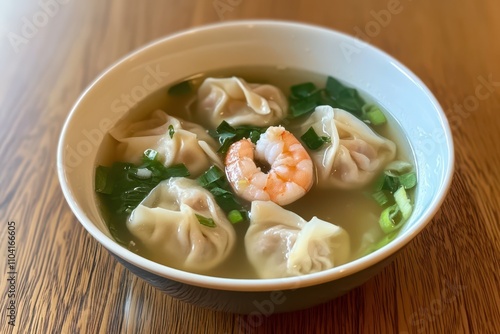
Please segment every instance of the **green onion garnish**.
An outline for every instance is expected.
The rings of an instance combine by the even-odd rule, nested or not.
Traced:
[[[375,201],[381,206],[385,205],[389,200],[385,192],[383,191],[378,191],[374,193],[373,192],[372,196]]]
[[[98,192],[104,194],[111,194],[113,189],[112,183],[108,181],[109,174],[112,168],[103,166],[98,166],[96,170],[95,179],[95,186],[96,192]]]
[[[375,126],[381,125],[386,123],[387,121],[385,116],[378,106],[371,104],[365,104],[362,108],[362,114],[361,118],[366,121]]]
[[[315,90],[316,92],[316,86],[311,82],[308,82],[304,83],[295,85],[290,88],[292,95],[297,98],[301,98],[310,96]]]
[[[145,149],[143,156],[143,160],[148,160],[153,161],[157,159],[158,153],[158,152],[152,149],[147,149],[146,151]]]
[[[416,173],[414,172],[410,172],[399,176],[399,181],[402,186],[406,189],[410,189],[414,187],[415,186],[417,182]]]
[[[169,135],[171,139],[172,139],[175,133],[175,131],[173,125],[169,125],[168,129],[169,131]]]
[[[410,216],[412,211],[412,206],[410,202],[410,200],[407,196],[405,189],[402,185],[394,194],[394,198],[397,205],[402,214],[403,220],[407,220]]]
[[[411,189],[416,186],[417,181],[416,174],[413,170],[413,166],[409,163],[404,161],[394,161],[389,163],[381,176],[374,183],[372,197],[379,205],[385,207],[381,214],[379,221],[382,230],[386,233],[390,233],[395,231],[400,228],[405,221],[410,217],[413,209],[410,199],[407,195],[406,189]]]
[[[224,154],[226,153],[232,143],[236,142],[244,138],[250,138],[254,144],[259,139],[261,134],[265,132],[267,128],[256,127],[252,126],[241,126],[233,127],[223,120],[216,130],[214,134],[212,131],[211,135],[218,139],[221,145],[218,150],[219,153]]]
[[[241,222],[245,219],[244,218],[241,212],[237,210],[231,210],[228,214],[228,218],[230,222],[234,224],[237,223]]]
[[[178,83],[172,86],[168,89],[168,94],[172,96],[176,96],[189,94],[192,90],[191,84],[189,80]]]
[[[301,139],[309,149],[314,150],[319,149],[322,145],[331,141],[331,138],[326,136],[319,136],[311,126],[304,134],[300,137]]]
[[[380,226],[383,231],[387,234],[393,232],[397,230],[401,227],[404,222],[398,205],[396,204],[388,207],[382,211],[379,221]]]
[[[158,159],[158,153],[154,150],[149,149],[144,152],[142,164],[138,165],[130,163],[116,162],[110,167],[98,166],[96,170],[95,183],[95,189],[108,203],[114,213],[119,215],[131,213],[150,192],[155,187],[162,181],[172,177],[185,177],[189,176],[189,172],[185,165],[182,164],[165,167]]]
[[[210,188],[214,187],[212,185],[226,176],[224,174],[219,168],[215,166],[211,166],[211,167],[200,176],[199,176],[197,180],[200,185],[205,188]]]
[[[305,100],[300,100],[290,105],[290,110],[292,118],[296,118],[307,114],[313,111],[318,105],[318,103],[313,100],[307,99]]]
[[[356,89],[345,86],[336,79],[329,76],[326,81],[325,87],[319,89],[311,82],[302,83],[291,87],[290,106],[290,118],[295,118],[306,115],[314,111],[317,106],[324,105],[329,105],[335,108],[342,108],[360,118],[362,114],[362,108],[366,103],[360,96]]]
[[[216,225],[213,219],[212,218],[208,218],[197,214],[195,214],[196,217],[201,225],[203,225],[212,228],[216,227]]]
[[[365,105],[365,101],[359,96],[359,94],[356,89],[345,86],[336,79],[328,75],[325,90],[331,99],[335,101],[335,105],[333,107],[341,108],[352,113],[357,116],[361,116],[362,112],[361,108]]]
[[[224,172],[215,166],[211,166],[208,170],[203,173],[197,180],[202,187],[210,191],[217,203],[228,216],[231,222],[235,223],[239,221],[232,221],[229,215],[232,211],[238,211],[242,216],[242,221],[246,215],[246,210],[231,190],[231,187],[225,176]]]

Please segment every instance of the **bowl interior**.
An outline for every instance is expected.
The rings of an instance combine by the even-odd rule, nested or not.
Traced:
[[[426,224],[439,207],[450,183],[453,167],[453,146],[450,130],[442,109],[428,89],[411,71],[383,52],[351,37],[328,29],[295,23],[268,21],[241,21],[203,27],[180,33],[155,42],[126,57],[110,68],[90,85],[74,106],[62,132],[58,151],[58,171],[63,191],[74,213],[86,229],[102,244],[116,255],[137,266],[163,276],[197,285],[233,290],[272,289],[313,285],[339,278],[368,267],[394,253],[414,237]],[[252,65],[296,68],[334,76],[370,95],[392,115],[408,137],[416,158],[418,183],[414,213],[399,235],[392,243],[365,257],[339,267],[305,277],[267,280],[241,280],[213,278],[183,272],[154,263],[128,251],[114,242],[110,235],[97,207],[93,187],[94,166],[97,152],[105,133],[136,103],[150,93],[193,74],[225,68],[247,66]]]

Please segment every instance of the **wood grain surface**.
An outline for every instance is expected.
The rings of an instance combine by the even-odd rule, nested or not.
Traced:
[[[0,333],[500,333],[500,176],[500,3],[496,0],[361,0],[357,1],[255,0],[142,1],[64,0],[1,0],[0,5],[0,277]],[[363,38],[397,58],[417,74],[435,94],[450,119],[456,147],[456,171],[449,195],[432,223],[382,272],[362,286],[329,303],[302,311],[264,316],[258,321],[242,316],[208,311],[175,300],[157,291],[127,271],[82,228],[64,200],[56,175],[56,144],[64,121],[80,93],[102,71],[120,57],[150,41],[180,30],[212,22],[254,18],[284,19],[311,23],[336,29]],[[9,273],[9,232],[15,231],[15,281]],[[15,304],[15,326],[9,325],[9,317],[12,299]],[[15,298],[8,297],[14,286]]]

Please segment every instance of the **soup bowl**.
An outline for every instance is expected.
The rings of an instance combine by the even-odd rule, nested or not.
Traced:
[[[306,308],[333,299],[362,284],[377,273],[429,223],[443,201],[452,178],[454,161],[452,136],[444,112],[428,88],[408,69],[395,59],[378,49],[354,38],[330,29],[297,23],[274,21],[238,21],[200,27],[178,33],[156,41],[132,53],[111,66],[86,89],[71,110],[60,137],[57,160],[58,174],[63,192],[71,209],[86,230],[121,263],[132,272],[170,296],[203,307],[230,312],[263,315]],[[108,130],[131,109],[148,95],[194,74],[246,66],[273,66],[283,68],[294,68],[333,76],[365,92],[388,112],[407,137],[415,159],[418,185],[415,191],[414,211],[396,238],[390,243],[368,255],[335,268],[303,276],[271,279],[238,279],[214,277],[187,272],[153,262],[123,247],[113,239],[100,212],[94,189],[94,175],[98,150]]]

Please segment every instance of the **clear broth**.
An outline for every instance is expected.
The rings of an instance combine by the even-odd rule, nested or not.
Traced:
[[[325,191],[314,186],[304,197],[285,207],[307,220],[314,216],[344,228],[351,237],[351,261],[363,256],[371,245],[381,240],[385,236],[377,223],[382,210],[369,195],[370,191],[369,187],[351,191],[334,189]],[[288,96],[290,86],[305,82],[313,82],[319,87],[324,87],[326,75],[296,69],[269,67],[248,67],[227,69],[194,75],[188,78],[194,86],[192,93],[182,96],[169,96],[165,87],[151,94],[134,106],[124,117],[123,121],[135,121],[147,118],[149,114],[158,109],[165,111],[169,115],[206,126],[193,118],[187,106],[195,104],[196,91],[206,77],[223,77],[238,76],[251,83],[267,83],[277,86]],[[234,224],[237,240],[235,249],[230,257],[221,265],[208,272],[202,273],[212,276],[239,278],[258,278],[247,258],[244,243],[244,237],[249,223]],[[131,250],[148,259],[167,265],[160,257],[147,251],[129,232],[123,218],[119,219],[107,210],[106,203],[102,200],[101,211],[115,238]],[[388,112],[384,112],[389,122],[377,128],[376,132],[396,143],[397,149],[396,159],[408,161],[414,164],[413,154],[405,135],[397,123]],[[121,159],[116,154],[116,141],[107,135],[98,155],[97,164],[108,165]],[[366,101],[379,104],[357,87],[352,87],[357,89],[360,94]]]

